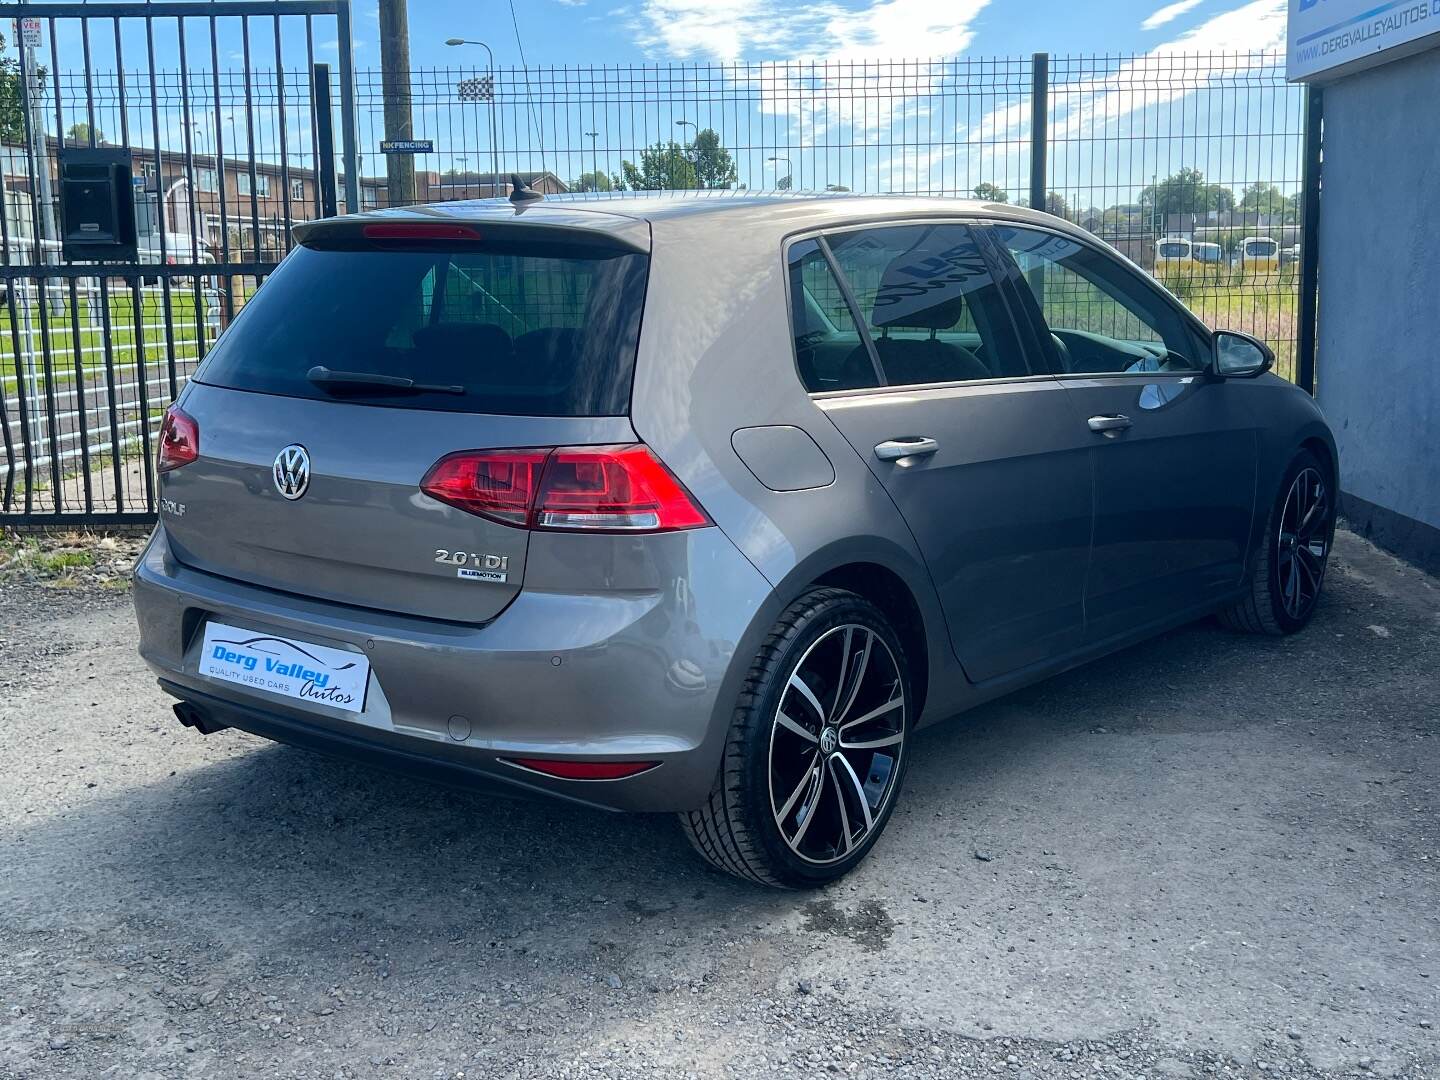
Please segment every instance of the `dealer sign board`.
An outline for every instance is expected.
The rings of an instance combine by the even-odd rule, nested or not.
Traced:
[[[1287,47],[1287,78],[1291,81],[1325,81],[1440,45],[1440,0],[1289,0]]]

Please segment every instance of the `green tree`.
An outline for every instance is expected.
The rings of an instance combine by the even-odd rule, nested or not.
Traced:
[[[89,145],[91,136],[91,126],[85,122],[78,122],[71,125],[66,134],[66,141],[72,144],[83,146]],[[97,127],[94,131],[94,138],[97,145],[104,142],[105,133]]]
[[[1258,213],[1279,216],[1282,221],[1293,220],[1296,203],[1286,198],[1275,185],[1262,182],[1249,184],[1243,191],[1239,207],[1243,210]]]
[[[22,144],[25,138],[23,113],[21,105],[19,61],[16,57],[0,57],[0,142],[11,144]],[[6,48],[6,42],[4,35],[0,33],[0,53]]]
[[[622,160],[622,189],[640,190],[681,190],[698,188],[699,181],[694,164],[687,153],[686,149],[673,141],[659,142],[641,151],[639,167],[627,160]]]
[[[992,203],[1008,203],[1008,194],[1005,190],[990,182],[986,181],[976,185],[973,190],[973,195],[979,200]]]
[[[1047,213],[1064,218],[1070,219],[1070,212],[1067,201],[1061,193],[1052,190],[1048,192],[1044,209]],[[1022,207],[1030,206],[1028,198],[1022,197],[1017,200],[1015,205]]]
[[[689,149],[690,157],[700,187],[711,189],[728,189],[738,181],[738,172],[730,153],[723,145],[718,134],[712,129],[706,128],[698,131]]]
[[[1164,219],[1173,214],[1201,214],[1211,211],[1227,211],[1235,208],[1234,193],[1228,186],[1216,183],[1207,183],[1201,170],[1185,167],[1156,184],[1149,185],[1141,191],[1139,200],[1142,208],[1151,220],[1159,219],[1160,229],[1164,230]]]
[[[594,171],[583,173],[568,185],[571,190],[584,192],[599,191],[605,192],[613,190],[615,185],[610,175],[602,171]]]

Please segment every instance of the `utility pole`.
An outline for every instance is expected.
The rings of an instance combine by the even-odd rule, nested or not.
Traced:
[[[407,0],[379,0],[378,10],[384,104],[384,129],[386,140],[409,140],[414,138],[411,98]],[[390,205],[408,205],[415,202],[414,155],[390,153],[385,155]]]

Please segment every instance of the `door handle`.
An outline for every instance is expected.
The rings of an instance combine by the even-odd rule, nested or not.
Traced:
[[[1130,417],[1120,414],[1092,416],[1088,420],[1088,426],[1091,431],[1113,437],[1120,432],[1131,427],[1132,423]]]
[[[939,448],[939,444],[934,438],[917,436],[908,436],[887,440],[877,444],[873,449],[877,458],[883,461],[895,461],[905,464],[909,463],[904,459],[925,457],[935,454]]]

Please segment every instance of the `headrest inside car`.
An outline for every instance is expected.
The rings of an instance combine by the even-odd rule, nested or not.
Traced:
[[[941,330],[953,328],[965,313],[965,292],[982,286],[989,280],[983,260],[973,245],[966,244],[941,252],[923,242],[892,260],[885,270],[872,304],[872,324],[878,328],[899,328]]]

